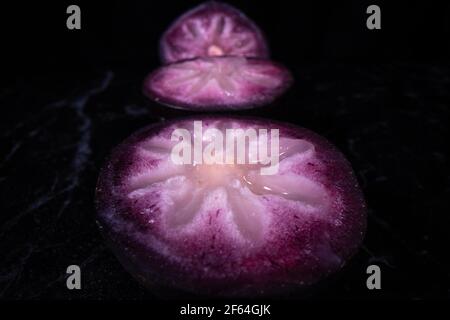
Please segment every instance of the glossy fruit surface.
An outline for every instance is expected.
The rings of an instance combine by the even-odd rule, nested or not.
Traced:
[[[284,123],[258,119],[214,117],[196,117],[149,126],[131,136],[116,148],[101,172],[97,188],[98,221],[103,231],[123,265],[140,281],[156,292],[162,287],[202,295],[225,296],[248,296],[277,294],[307,287],[328,275],[339,270],[357,250],[362,241],[366,223],[366,211],[363,197],[349,163],[339,151],[323,138],[311,131]],[[204,160],[182,165],[174,163],[173,152],[180,141],[171,137],[178,128],[193,139],[188,143],[201,145],[203,154],[220,155],[217,141],[227,142],[217,137],[226,137],[226,129],[243,129],[234,137],[240,137],[251,129],[259,133],[279,129],[278,150],[279,166],[275,174],[261,174],[261,168],[267,167],[267,162],[255,161],[207,164]],[[199,120],[202,125],[202,136],[196,131],[195,125]],[[268,134],[268,145],[276,140],[275,136]],[[251,147],[243,159],[251,159]],[[212,141],[217,148],[211,150]]]
[[[240,57],[222,57],[218,58],[200,58],[172,64],[161,67],[148,76],[144,83],[143,92],[151,98],[159,102],[173,107],[194,110],[218,110],[245,109],[269,103],[279,96],[290,86],[292,79],[288,70],[279,64],[267,60],[251,59]]]

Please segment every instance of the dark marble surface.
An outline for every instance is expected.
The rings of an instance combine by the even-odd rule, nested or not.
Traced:
[[[352,163],[367,199],[369,210],[368,232],[363,246],[348,267],[323,288],[310,294],[310,299],[333,298],[360,298],[371,299],[394,298],[421,299],[450,297],[449,280],[450,206],[449,157],[450,67],[438,64],[413,63],[369,64],[330,63],[298,65],[293,71],[297,82],[287,94],[270,107],[244,112],[246,114],[293,122],[322,134],[339,147]],[[99,70],[76,73],[58,73],[17,76],[0,90],[0,99],[2,108],[1,125],[0,198],[0,299],[154,299],[153,295],[140,286],[121,266],[111,252],[106,248],[95,223],[94,190],[99,169],[111,148],[134,131],[150,123],[190,113],[163,108],[145,99],[139,90],[146,70]],[[368,291],[365,286],[366,266],[377,263],[382,269],[382,291]],[[83,290],[66,290],[66,267],[72,264],[81,265]]]

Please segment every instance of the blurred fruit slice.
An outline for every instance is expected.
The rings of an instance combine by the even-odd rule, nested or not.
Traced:
[[[203,57],[223,56],[228,55],[250,57],[267,58],[269,54],[268,47],[260,29],[247,17],[237,9],[229,5],[213,1],[209,1],[196,7],[184,14],[175,21],[163,35],[160,44],[161,58],[164,63],[171,63],[192,58]]]
[[[238,57],[218,57],[214,58],[200,58],[163,66],[148,76],[144,84],[144,93],[154,100],[173,107],[195,110],[212,110],[247,109],[259,106],[270,102],[280,95],[290,86],[292,79],[289,71],[281,65],[267,60]]]

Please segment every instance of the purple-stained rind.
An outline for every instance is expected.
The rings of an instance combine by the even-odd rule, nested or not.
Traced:
[[[282,95],[293,83],[292,75],[282,64],[268,60],[260,59],[225,56],[227,57],[199,58],[163,66],[148,75],[143,84],[143,91],[146,96],[157,102],[173,108],[199,111],[241,110],[259,107],[269,104]],[[212,77],[208,72],[215,68]],[[195,76],[195,72],[199,73],[199,76]],[[208,81],[204,79],[210,77]]]
[[[366,208],[364,198],[350,164],[336,148],[321,136],[309,130],[276,121],[243,117],[225,118],[209,116],[182,119],[149,126],[135,133],[114,149],[100,173],[96,190],[97,219],[102,232],[125,268],[157,295],[167,289],[200,295],[238,297],[270,296],[307,288],[342,268],[358,249],[362,242],[366,226]],[[273,199],[266,203],[272,220],[262,246],[242,246],[224,241],[223,232],[217,212],[210,212],[209,224],[198,232],[181,236],[175,235],[176,241],[164,239],[164,226],[155,216],[155,221],[148,223],[148,218],[142,214],[139,202],[128,198],[127,178],[137,170],[152,170],[160,165],[157,160],[143,159],[136,150],[148,139],[157,136],[170,136],[173,128],[186,126],[194,120],[202,120],[204,126],[221,119],[238,123],[244,127],[280,128],[280,137],[303,139],[313,144],[315,151],[313,159],[293,166],[292,170],[305,176],[323,186],[332,200],[328,211],[323,215],[309,215],[278,204]],[[157,193],[144,200],[150,203],[159,201]],[[167,252],[178,253],[173,256]]]
[[[170,63],[193,58],[210,56],[213,54],[265,58],[269,57],[269,51],[267,43],[263,34],[257,25],[241,12],[237,9],[225,3],[214,1],[208,1],[190,10],[175,20],[163,35],[160,42],[160,55],[163,63]]]

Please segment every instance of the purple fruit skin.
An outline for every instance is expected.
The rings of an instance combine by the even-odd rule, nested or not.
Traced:
[[[175,20],[162,36],[160,43],[160,54],[162,60],[166,65],[149,74],[144,82],[143,93],[151,99],[170,107],[195,111],[203,111],[240,110],[256,108],[270,103],[280,96],[291,86],[293,78],[289,71],[283,66],[277,63],[269,61],[269,51],[267,43],[263,34],[257,25],[236,8],[224,3],[213,1],[208,1],[188,11]],[[261,84],[252,86],[248,80],[246,84],[239,82],[234,84],[235,88],[230,93],[223,90],[214,94],[206,93],[192,96],[184,96],[178,93],[184,89],[176,88],[177,81],[173,82],[165,88],[158,87],[158,79],[164,78],[164,73],[178,63],[189,61],[202,61],[202,58],[217,59],[229,57],[241,57],[248,58],[248,63],[270,64],[279,70],[274,77],[278,77],[282,80],[281,84],[271,87],[265,87]],[[207,35],[192,31],[187,38],[185,33],[193,28],[202,28]],[[220,51],[219,56],[212,55],[209,51],[212,47]],[[225,26],[218,27],[219,14]],[[224,82],[234,83],[233,79],[224,79]],[[195,78],[191,82],[195,85]],[[221,29],[219,33],[215,28]]]
[[[96,192],[97,219],[101,230],[117,256],[126,269],[151,290],[156,293],[166,288],[200,295],[234,297],[271,296],[307,288],[342,268],[357,251],[362,242],[366,227],[366,205],[351,166],[342,154],[324,138],[309,130],[284,123],[261,119],[234,117],[243,124],[254,124],[269,128],[280,128],[280,136],[287,136],[309,140],[314,145],[317,157],[325,165],[316,169],[311,163],[311,173],[317,177],[331,195],[339,193],[341,201],[339,205],[333,206],[336,211],[331,213],[338,223],[316,219],[300,219],[294,214],[284,215],[278,213],[280,219],[288,219],[290,227],[282,241],[267,244],[244,261],[239,261],[227,259],[228,252],[225,244],[221,252],[211,244],[191,242],[192,262],[185,264],[179,264],[164,257],[160,252],[150,249],[137,238],[141,234],[151,234],[155,227],[143,223],[132,202],[124,200],[123,177],[127,175],[135,160],[132,155],[135,144],[171,126],[175,121],[149,126],[135,133],[115,148],[102,170],[99,177]],[[221,277],[214,276],[202,269],[206,266],[220,271]],[[181,121],[203,120],[205,124],[209,119],[213,120],[221,118],[209,116],[200,118],[185,119]],[[271,265],[265,273],[256,272],[263,263]],[[275,232],[282,231],[274,227]]]
[[[290,88],[294,81],[292,76],[289,70],[281,64],[273,61],[249,58],[248,61],[251,63],[267,63],[272,65],[280,70],[280,74],[282,78],[282,84],[275,89],[267,90],[264,92],[253,92],[249,99],[239,101],[238,103],[234,102],[229,102],[227,98],[220,100],[210,101],[206,104],[201,102],[195,103],[189,103],[185,100],[176,98],[175,95],[157,93],[153,88],[153,84],[152,83],[162,68],[170,68],[170,66],[164,66],[150,73],[144,81],[142,90],[145,95],[152,100],[175,109],[184,109],[194,111],[214,111],[241,110],[252,109],[266,105],[276,100]],[[218,57],[213,59],[225,59],[228,57]]]
[[[237,9],[225,3],[213,1],[208,1],[188,11],[175,20],[162,36],[160,42],[160,56],[163,63],[171,63],[187,59],[176,59],[170,58],[168,53],[169,49],[169,43],[170,43],[179,36],[176,32],[180,32],[177,27],[184,22],[187,18],[197,16],[206,16],[214,13],[215,12],[222,12],[228,16],[232,17],[233,20],[246,29],[251,30],[257,40],[258,46],[254,53],[246,56],[248,57],[263,58],[268,58],[270,54],[266,39],[262,32],[257,25]],[[195,58],[201,56],[193,54],[186,58],[189,59]]]

